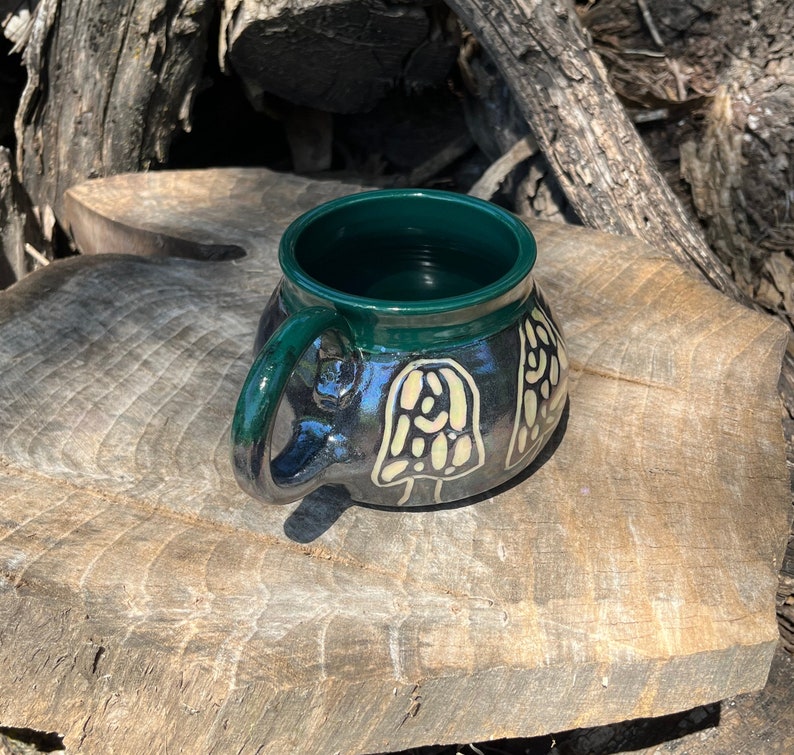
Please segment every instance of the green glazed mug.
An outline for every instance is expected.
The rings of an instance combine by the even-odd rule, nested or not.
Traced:
[[[279,255],[283,276],[262,315],[255,345],[256,356],[237,403],[232,430],[233,465],[238,484],[251,495],[271,504],[295,501],[324,484],[344,487],[354,501],[384,506],[426,506],[465,499],[505,483],[527,467],[551,437],[562,415],[567,393],[568,361],[561,331],[530,272],[536,259],[535,239],[520,219],[495,205],[463,195],[431,190],[382,190],[351,195],[321,205],[292,222],[281,239]]]

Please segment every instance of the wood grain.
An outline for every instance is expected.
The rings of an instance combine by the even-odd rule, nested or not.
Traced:
[[[566,331],[573,366],[568,422],[529,476],[468,506],[398,513],[352,505],[322,489],[293,507],[262,507],[235,488],[226,443],[234,402],[248,367],[256,321],[277,278],[275,246],[285,224],[303,210],[357,187],[319,183],[250,169],[116,176],[71,190],[68,204],[72,230],[84,251],[141,251],[144,238],[163,249],[172,239],[245,249],[245,256],[223,262],[101,253],[52,264],[0,295],[0,564],[0,685],[15,692],[0,699],[0,722],[60,733],[68,749],[83,752],[251,752],[358,753],[392,751],[425,744],[533,735],[682,710],[763,686],[777,639],[774,605],[776,573],[787,533],[788,484],[776,384],[787,333],[779,324],[729,301],[636,240],[552,224],[533,225],[541,249],[537,273]]]
[[[421,83],[437,85],[444,81],[455,56],[454,46],[431,34],[431,19],[420,3],[385,3],[379,0],[224,0],[222,9],[220,47],[221,60],[240,76],[250,100],[261,108],[263,93],[271,93],[291,103],[332,112],[347,113],[369,111],[398,80],[409,89],[417,85],[416,76],[431,78]]]

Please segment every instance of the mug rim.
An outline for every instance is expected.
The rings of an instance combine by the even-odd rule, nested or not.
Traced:
[[[537,254],[537,246],[533,233],[520,218],[509,211],[485,200],[444,190],[411,188],[371,190],[336,198],[305,212],[290,224],[282,235],[279,246],[279,262],[285,278],[299,288],[319,299],[333,304],[339,309],[367,310],[374,314],[431,315],[471,308],[503,297],[524,282],[534,266]],[[325,284],[308,274],[297,261],[296,248],[300,236],[311,224],[340,209],[368,205],[392,199],[415,201],[425,199],[471,209],[500,223],[510,234],[516,245],[516,258],[508,270],[496,280],[470,292],[442,298],[414,300],[398,300],[382,299],[351,294]]]

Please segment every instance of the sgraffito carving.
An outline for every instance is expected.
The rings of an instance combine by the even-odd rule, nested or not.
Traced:
[[[516,411],[511,439],[505,465],[506,469],[514,467],[529,455],[534,456],[545,443],[557,425],[567,394],[567,382],[568,362],[561,335],[540,308],[535,307],[519,326],[520,352]]]
[[[451,359],[422,359],[409,362],[391,382],[385,408],[385,424],[383,438],[371,477],[375,484],[382,487],[404,484],[406,489],[398,503],[402,504],[409,500],[416,479],[425,478],[436,480],[434,500],[440,502],[443,482],[466,475],[483,465],[485,455],[480,426],[480,394],[472,376],[458,363]]]

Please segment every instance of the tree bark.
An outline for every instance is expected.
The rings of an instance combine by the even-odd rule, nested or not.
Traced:
[[[710,281],[715,287],[741,301],[748,301],[706,243],[701,230],[685,211],[656,166],[610,86],[602,62],[589,45],[569,0],[449,0],[449,4],[484,44],[501,71],[573,209],[586,225],[613,233],[635,235]]]
[[[23,277],[27,271],[25,252],[26,236],[25,232],[26,220],[26,208],[20,206],[21,189],[14,174],[12,160],[8,149],[0,146],[0,288],[4,288]]]
[[[43,211],[49,206],[61,220],[64,190],[83,179],[132,170],[143,170],[164,161],[176,128],[189,129],[191,104],[204,62],[208,29],[215,4],[210,0],[68,0],[41,0],[35,11],[31,37],[23,54],[28,77],[15,124],[18,145],[17,164],[22,182],[34,202]]]
[[[790,288],[794,268],[794,231],[792,207],[792,164],[794,153],[794,4],[766,2],[757,12],[742,35],[742,43],[719,78],[721,85],[714,96],[705,131],[699,140],[692,139],[681,144],[681,171],[691,186],[695,205],[705,224],[708,240],[747,291],[757,294],[759,277],[764,276],[774,288],[761,296],[770,307],[787,313],[794,325],[794,291]]]

